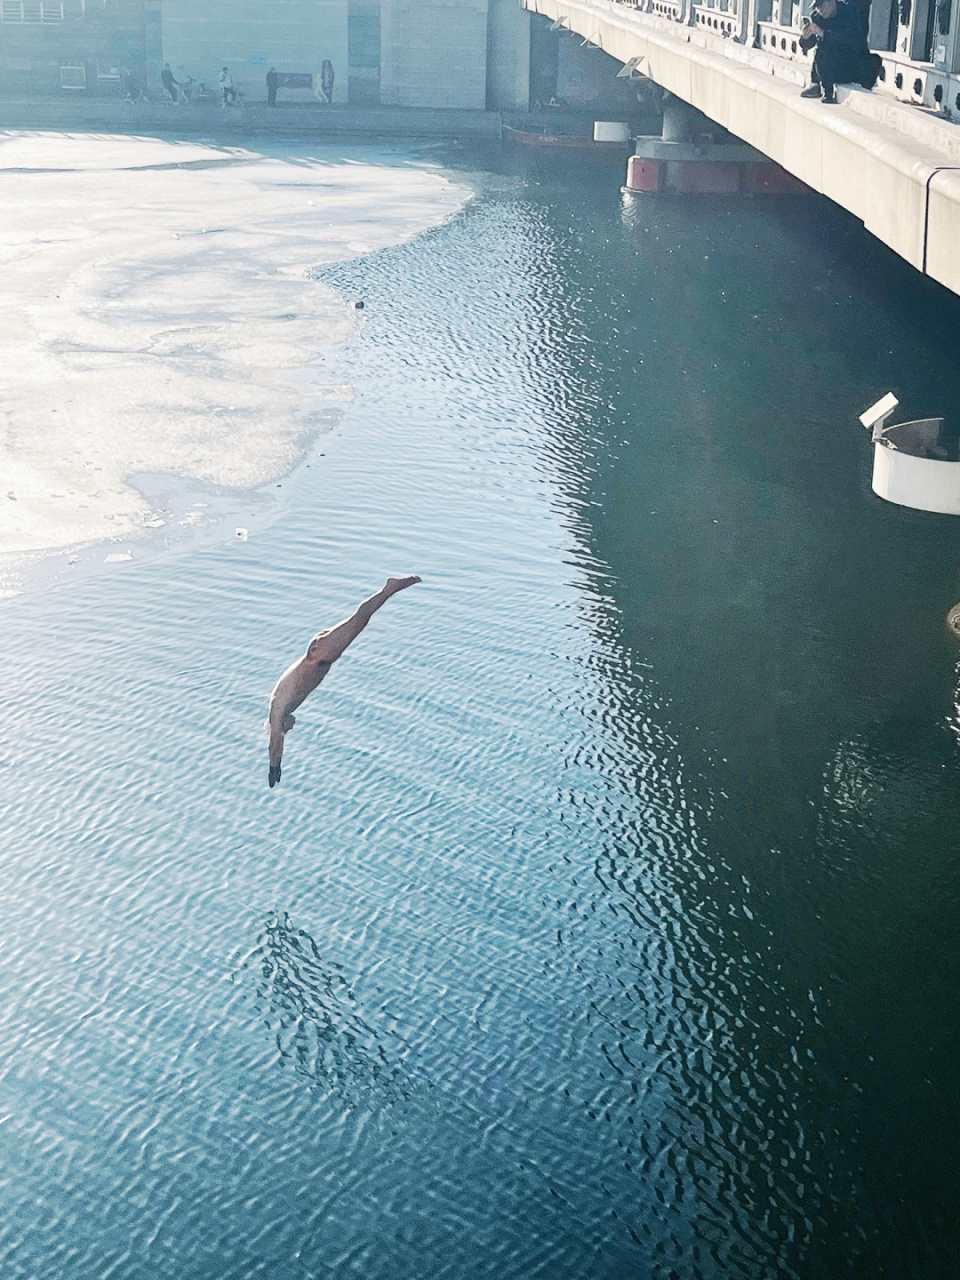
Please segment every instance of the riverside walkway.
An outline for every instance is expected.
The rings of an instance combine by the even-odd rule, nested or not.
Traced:
[[[673,93],[776,162],[807,185],[848,209],[875,235],[917,269],[960,294],[960,125],[922,106],[896,100],[891,94],[838,85],[839,106],[829,106],[799,96],[808,74],[803,62],[740,43],[725,14],[717,11],[714,23],[723,34],[610,0],[522,0],[527,9],[547,17]]]
[[[65,99],[47,97],[25,98],[0,98],[0,130],[25,130],[90,131],[250,137],[315,137],[319,142],[329,137],[384,138],[439,137],[500,137],[501,113],[466,109],[442,109],[282,103],[271,109],[264,101],[248,100],[225,110],[216,102],[173,103],[163,99],[135,103],[114,98]]]

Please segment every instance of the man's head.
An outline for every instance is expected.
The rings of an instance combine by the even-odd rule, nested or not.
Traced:
[[[838,9],[838,0],[818,0],[817,6],[817,10],[822,17],[829,18],[833,17],[836,13]]]
[[[170,71],[170,66],[169,62],[168,62],[164,64],[164,70]]]

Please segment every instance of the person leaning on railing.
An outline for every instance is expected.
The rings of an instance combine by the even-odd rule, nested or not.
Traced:
[[[810,86],[802,91],[801,96],[807,98],[820,98],[823,103],[836,104],[836,83],[856,83],[872,90],[879,74],[882,59],[870,52],[858,7],[840,0],[819,0],[801,31],[800,46],[806,52],[816,44],[817,49],[814,59]]]

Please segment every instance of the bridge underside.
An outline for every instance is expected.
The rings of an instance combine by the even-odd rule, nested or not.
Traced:
[[[525,7],[558,23],[648,77],[781,165],[804,183],[850,210],[870,231],[919,270],[960,294],[960,126],[908,113],[917,109],[880,99],[860,89],[840,89],[842,104],[833,108],[799,96],[799,85],[771,71],[769,58],[733,41],[696,42],[693,29],[658,19],[609,0],[524,0]]]

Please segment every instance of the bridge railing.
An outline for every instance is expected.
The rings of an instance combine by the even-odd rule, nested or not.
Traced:
[[[870,47],[883,58],[883,69],[877,89],[901,101],[921,106],[944,117],[960,121],[960,0],[870,0],[866,15]],[[745,44],[802,67],[809,67],[813,57],[799,49],[799,34],[815,0],[613,0],[626,8],[697,28],[707,34]]]

